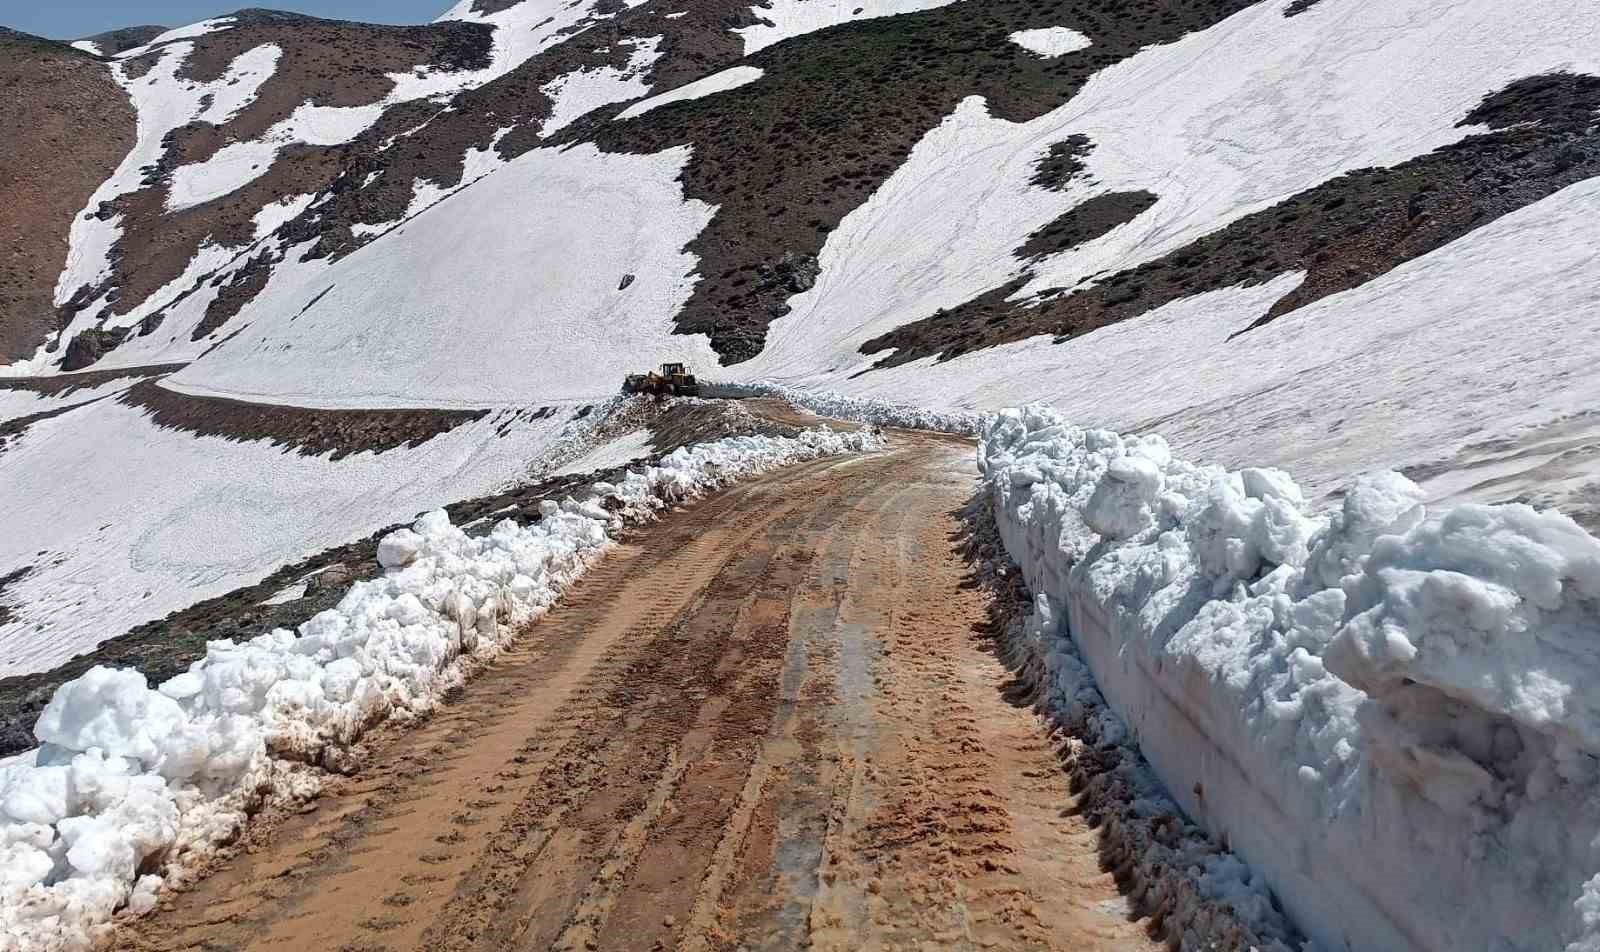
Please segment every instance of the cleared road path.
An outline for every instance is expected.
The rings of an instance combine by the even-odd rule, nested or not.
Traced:
[[[642,950],[1002,948],[1156,949],[1099,862],[1098,837],[1072,810],[1074,798],[1040,720],[1004,696],[1009,677],[988,642],[989,606],[962,558],[962,508],[974,490],[970,443],[902,433],[887,454],[812,462],[739,486],[649,526],[603,562],[509,652],[426,725],[382,740],[367,766],[122,937],[124,946],[143,949]]]

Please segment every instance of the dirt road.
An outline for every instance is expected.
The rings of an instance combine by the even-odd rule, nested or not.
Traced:
[[[884,455],[817,461],[742,485],[650,526],[593,571],[507,654],[428,724],[385,740],[363,770],[122,937],[137,949],[254,948],[503,950],[1049,948],[1079,950],[1156,948],[1100,866],[1096,834],[1072,811],[1073,795],[1039,720],[1006,700],[1007,673],[986,641],[989,607],[960,555],[965,527],[958,513],[973,490],[970,445],[906,434]]]

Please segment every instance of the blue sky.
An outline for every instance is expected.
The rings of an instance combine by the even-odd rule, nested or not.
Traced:
[[[15,0],[0,5],[0,25],[54,39],[73,39],[131,25],[150,24],[178,26],[252,6],[293,11],[323,17],[385,23],[420,23],[430,21],[448,9],[452,0],[274,0],[86,0]]]

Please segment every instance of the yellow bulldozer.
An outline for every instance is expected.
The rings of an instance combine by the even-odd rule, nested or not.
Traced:
[[[622,389],[624,393],[678,396],[699,396],[701,390],[695,375],[688,372],[685,364],[678,362],[663,363],[660,372],[653,371],[643,374],[626,375]]]

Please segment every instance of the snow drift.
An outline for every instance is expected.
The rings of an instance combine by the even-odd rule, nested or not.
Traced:
[[[0,949],[72,949],[90,946],[120,909],[137,915],[152,909],[166,877],[179,876],[235,834],[247,817],[269,797],[305,795],[317,787],[314,765],[345,770],[356,761],[352,747],[367,729],[384,719],[408,720],[432,708],[446,689],[463,681],[469,661],[495,655],[520,624],[538,616],[610,546],[617,529],[738,478],[817,456],[882,447],[876,435],[815,430],[794,438],[734,437],[677,451],[615,483],[596,483],[586,499],[543,502],[540,521],[527,527],[505,519],[483,537],[470,537],[438,510],[383,538],[377,552],[386,574],[354,585],[336,608],[320,613],[293,631],[279,629],[245,643],[214,641],[188,671],[152,688],[140,672],[97,667],[59,689],[36,724],[40,748],[33,757],[0,766]]]
[[[1429,514],[1416,485],[1391,472],[1358,478],[1335,513],[1313,513],[1292,478],[1275,469],[1224,470],[1175,460],[1163,438],[1078,428],[1047,407],[1003,411],[984,426],[978,456],[1003,540],[1052,623],[1041,639],[1072,639],[1112,707],[1138,736],[1144,755],[1182,808],[1263,874],[1301,927],[1324,949],[1600,950],[1600,736],[1593,685],[1600,671],[1600,543],[1565,516],[1520,505],[1469,505]],[[1065,646],[1047,654],[1046,691],[1071,698],[1082,680]]]

